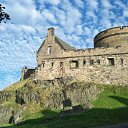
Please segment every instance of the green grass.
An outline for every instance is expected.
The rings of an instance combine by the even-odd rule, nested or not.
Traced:
[[[19,81],[11,85],[3,90],[4,91],[14,91],[24,86],[29,80],[30,79],[26,79],[26,80]]]
[[[39,106],[35,109],[37,109],[41,111],[35,111],[32,113],[26,112],[25,122],[20,126],[16,126],[6,125],[6,128],[89,128],[91,127],[105,125],[123,123],[128,122],[128,87],[125,86],[125,87],[110,85],[96,85],[100,88],[104,89],[104,90],[100,95],[98,99],[94,101],[92,101],[93,107],[93,108],[89,110],[82,113],[73,115],[69,115],[62,117],[58,116],[58,111],[52,110],[42,110],[40,109],[42,108],[38,108]],[[33,109],[30,104],[30,106],[28,106],[29,109]]]
[[[113,109],[123,107],[127,107],[128,104],[123,101],[123,99],[126,99],[127,102],[128,96],[128,87],[124,87],[111,85],[112,86],[106,85],[104,87],[104,92],[102,92],[97,100],[93,101],[93,103],[96,109],[97,108],[102,108]]]

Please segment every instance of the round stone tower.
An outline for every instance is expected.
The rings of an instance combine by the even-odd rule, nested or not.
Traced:
[[[127,43],[128,45],[128,26],[124,26],[120,27],[117,27],[111,28],[101,32],[95,36],[94,41],[94,48],[101,47],[117,47]]]

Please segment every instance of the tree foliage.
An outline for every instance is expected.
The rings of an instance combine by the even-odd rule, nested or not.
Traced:
[[[4,8],[0,3],[0,24],[2,21],[6,23],[7,20],[11,20],[10,19],[9,13],[8,15],[5,11],[4,13],[5,6]]]

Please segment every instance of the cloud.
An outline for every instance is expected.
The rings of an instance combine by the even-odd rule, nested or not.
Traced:
[[[123,1],[117,0],[113,2],[115,3],[113,4],[117,5],[118,8],[126,8],[127,6]]]
[[[60,0],[51,0],[47,1],[49,0],[44,0],[44,2],[49,3],[53,5],[57,5],[62,1]]]
[[[66,5],[63,7],[66,7],[62,9],[64,10],[65,9],[66,16],[65,21],[63,25],[64,30],[66,30],[68,34],[69,33],[70,34],[74,32],[75,30],[75,26],[81,24],[81,21],[82,15],[79,9],[73,7],[71,3],[66,1],[64,4]]]
[[[39,46],[41,42],[37,42],[42,40],[39,38],[35,38],[34,37],[35,34],[38,37],[38,32],[37,34],[36,29],[30,26],[20,25],[8,24],[4,24],[1,31],[0,40],[0,63],[4,66],[0,67],[0,70],[8,71],[16,69],[20,69],[21,68],[25,65],[27,65],[31,67],[34,67],[36,65],[36,61],[34,61],[36,56],[36,50]],[[36,42],[36,45],[33,44]],[[3,29],[4,32],[2,32]],[[4,61],[2,60],[3,58],[4,60]],[[34,41],[33,38],[35,39]]]
[[[54,16],[50,11],[45,9],[46,10],[43,10],[41,14],[42,14],[42,18],[43,17],[48,21],[54,23],[56,23],[56,20]]]
[[[14,0],[6,0],[4,4],[6,5],[6,11],[8,12],[11,17],[11,22],[15,24],[34,24],[38,21],[40,21],[41,17],[40,13],[36,10],[35,6],[32,0],[24,0],[20,1]]]
[[[101,0],[102,7],[106,9],[111,9],[113,5],[111,4],[109,0],[103,0],[105,1]]]
[[[83,29],[86,35],[91,35],[91,31],[90,28],[86,27],[83,28]]]
[[[84,8],[84,2],[81,0],[75,0],[75,5],[82,9]]]
[[[89,0],[91,1],[85,0],[88,6],[87,7],[91,10],[98,10],[98,1],[96,0]]]

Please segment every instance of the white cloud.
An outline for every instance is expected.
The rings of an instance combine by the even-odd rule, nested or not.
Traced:
[[[127,7],[124,11],[123,9],[123,17],[127,17],[128,19],[128,9]]]
[[[63,0],[44,0],[44,2],[49,3],[53,5],[57,5]]]
[[[84,2],[81,0],[75,0],[75,2],[76,6],[77,6],[83,9],[84,7]]]
[[[85,0],[85,1],[87,4],[89,9],[92,10],[98,10],[98,1],[96,0]],[[104,1],[105,1],[106,0],[104,0]]]
[[[114,12],[113,13],[113,9],[116,7],[111,3],[110,2],[109,0],[105,0],[103,1],[101,0],[101,11],[100,9],[101,12],[99,14],[101,18],[99,22],[102,27],[106,29],[109,28],[113,27],[113,25],[112,20],[118,19],[117,18]]]
[[[112,8],[113,5],[109,3],[111,2],[108,0],[101,0],[101,5],[102,3],[103,8],[109,9]]]
[[[39,46],[42,40],[43,39],[38,38],[38,34],[36,29],[31,26],[21,25],[8,24],[4,24],[2,28],[4,28],[5,29],[1,29],[0,42],[0,63],[2,66],[0,67],[0,71],[4,70],[5,71],[10,71],[17,70],[21,69],[24,65],[29,65],[27,66],[32,67],[36,66],[36,59],[35,61],[36,55],[36,50]],[[4,32],[1,31],[3,30]],[[33,39],[34,37],[34,41]],[[16,29],[17,28],[19,29]]]
[[[45,20],[46,18],[46,20],[51,22],[56,23],[56,20],[54,16],[50,11],[45,9],[46,10],[42,11],[41,15],[42,13],[42,18],[43,16]]]
[[[96,0],[89,0],[91,1],[85,0],[86,4],[85,7],[86,5],[85,11],[86,15],[85,18],[87,19],[91,19],[92,22],[95,23],[97,22],[97,18],[98,18],[96,14],[95,13],[96,11],[97,13],[99,9],[98,6],[98,1]]]
[[[98,18],[94,12],[92,11],[88,11],[87,14],[87,16],[92,18],[93,19],[93,23],[97,22],[97,18]]]
[[[39,20],[41,20],[41,16],[39,12],[35,9],[35,6],[32,0],[21,0],[23,1],[19,0],[21,1],[13,0],[8,0],[10,1],[5,1],[6,6],[6,10],[9,14],[11,17],[11,22],[18,24],[34,24]]]
[[[51,10],[50,10],[53,15],[54,13],[54,15],[56,18],[58,22],[59,20],[58,24],[62,26],[66,25],[65,24],[66,18],[67,14],[66,16],[66,11],[65,11],[54,6],[53,6]]]
[[[65,23],[63,27],[64,27],[64,31],[65,30],[70,34],[75,31],[74,28],[75,30],[75,26],[81,24],[81,20],[82,16],[80,11],[76,8],[75,8],[70,4],[72,3],[66,2],[66,6],[65,6],[66,8],[65,12],[66,10],[66,18]]]
[[[82,25],[77,25],[75,28],[75,34],[78,35],[82,35],[83,33]]]
[[[118,0],[114,1],[114,4],[117,5],[118,5],[119,8],[123,8],[123,9],[127,7],[127,5],[125,5],[122,1]]]
[[[91,31],[90,28],[86,27],[84,27],[83,30],[84,31],[86,35],[91,35]]]
[[[95,36],[100,32],[96,29],[94,29],[92,35],[94,39],[94,35]]]

